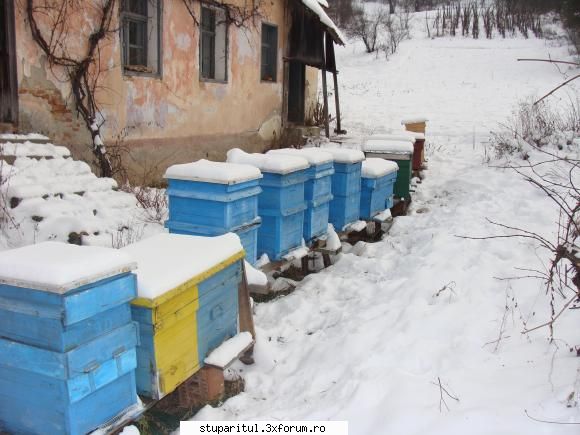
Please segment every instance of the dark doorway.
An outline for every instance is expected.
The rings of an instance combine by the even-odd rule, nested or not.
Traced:
[[[300,125],[304,124],[305,116],[305,93],[306,71],[305,66],[303,63],[291,61],[289,64],[288,85],[288,121]]]
[[[8,123],[17,124],[18,111],[16,65],[15,35],[14,16],[14,0],[0,0],[0,123]]]

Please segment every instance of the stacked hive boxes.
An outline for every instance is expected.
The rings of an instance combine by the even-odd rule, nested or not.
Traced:
[[[236,235],[230,233],[225,235],[211,238],[171,234],[161,234],[121,249],[138,261],[140,267],[138,271],[138,297],[132,304],[133,319],[139,323],[140,343],[138,347],[137,388],[140,395],[158,400],[173,391],[202,367],[205,357],[225,340],[236,335],[238,330],[238,287],[241,281],[243,249]]]
[[[263,192],[259,195],[258,206],[258,213],[262,220],[262,224],[258,232],[258,254],[267,254],[271,260],[279,260],[302,245],[304,217],[304,212],[306,208],[305,195],[305,182],[307,178],[306,171],[309,167],[308,161],[303,158],[284,155],[264,154],[249,154],[237,149],[228,151],[228,162],[252,165],[260,169],[263,176],[260,183]]]
[[[307,205],[304,217],[304,226],[303,233],[304,239],[308,245],[317,238],[326,234],[329,220],[330,201],[332,200],[332,176],[334,172],[333,158],[331,154],[318,148],[289,149],[285,149],[273,150],[268,153],[293,155],[305,158],[309,162],[310,167],[306,172],[308,178],[305,184],[305,198]]]
[[[397,175],[398,167],[396,163],[378,158],[369,158],[362,162],[361,202],[360,203],[360,217],[366,220],[370,220],[386,209],[393,207],[393,190]]]
[[[393,161],[397,164],[399,168],[396,181],[394,188],[394,196],[402,200],[410,201],[411,197],[410,192],[410,188],[412,173],[413,143],[411,139],[403,140],[395,140],[387,138],[372,138],[365,141],[363,149],[367,157],[376,157]]]
[[[425,152],[424,147],[425,143],[426,123],[428,122],[427,118],[421,117],[402,120],[401,124],[405,126],[406,130],[414,136],[413,170],[417,171],[421,169],[425,161]]]
[[[330,204],[330,212],[329,221],[337,231],[342,231],[347,225],[356,221],[359,219],[361,188],[361,172],[362,162],[366,156],[360,151],[351,149],[339,148],[323,148],[324,151],[328,152],[333,156],[335,172],[332,177],[332,192],[333,198]]]
[[[131,319],[129,302],[136,296],[135,277],[130,271],[134,268],[131,258],[126,254],[112,249],[74,246],[55,242],[47,242],[0,253],[0,337],[0,428],[15,433],[84,434],[97,428],[137,404],[135,381],[137,326]]]
[[[261,220],[258,216],[258,195],[262,192],[258,182],[262,176],[259,170],[250,166],[201,160],[190,164],[174,165],[167,170],[165,176],[168,180],[169,218],[165,225],[171,233],[205,236],[213,236],[234,232],[239,236],[246,252],[246,258],[252,264],[256,263],[257,235]]]

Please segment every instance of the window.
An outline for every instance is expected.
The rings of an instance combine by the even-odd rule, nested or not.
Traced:
[[[200,54],[200,75],[202,79],[220,81],[224,82],[227,81],[227,27],[225,11],[219,8],[201,7],[201,14]]]
[[[262,44],[261,67],[261,80],[275,82],[277,79],[277,67],[278,45],[278,29],[276,26],[263,23],[262,26]]]
[[[121,33],[123,57],[123,66],[125,71],[131,73],[137,73],[160,74],[160,58],[161,34],[160,30],[161,14],[161,0],[123,0],[121,4],[121,13],[122,29]]]

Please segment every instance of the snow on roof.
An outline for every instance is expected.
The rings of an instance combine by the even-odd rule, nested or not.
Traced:
[[[0,252],[0,282],[11,285],[36,289],[62,294],[68,291],[135,268],[135,263],[128,253],[108,248],[81,246],[49,241],[16,249]]]
[[[328,152],[333,155],[334,162],[339,163],[357,163],[363,161],[365,158],[364,153],[359,150],[356,150],[347,148],[323,147],[324,151]]]
[[[412,142],[406,141],[402,141],[383,139],[369,139],[364,143],[363,148],[365,152],[388,152],[398,154],[404,154],[413,153],[413,146]]]
[[[16,140],[20,141],[31,140],[49,140],[48,137],[38,133],[20,134],[5,133],[0,135],[0,141],[7,141]]]
[[[164,176],[164,178],[206,182],[222,184],[236,184],[251,180],[262,178],[262,174],[258,168],[248,165],[220,162],[216,162],[205,160],[201,160],[191,163],[174,165],[168,168]]]
[[[379,178],[398,171],[398,166],[395,162],[387,160],[380,158],[367,158],[362,164],[362,177],[367,178]]]
[[[205,237],[171,234],[164,233],[156,235],[125,247],[120,250],[130,255],[140,265],[136,273],[138,278],[138,295],[143,298],[154,299],[218,265],[218,264],[239,253],[243,250],[239,237],[233,233],[215,237]]]
[[[319,148],[304,148],[300,149],[292,148],[283,148],[281,149],[270,150],[267,154],[274,154],[287,155],[301,157],[306,159],[310,165],[318,165],[334,161],[333,160],[333,155]]]
[[[21,143],[5,142],[1,143],[3,139],[0,137],[0,153],[5,156],[27,157],[27,156],[56,158],[57,157],[66,157],[70,156],[70,152],[66,147],[53,145],[48,143],[44,144],[33,143],[28,141]]]
[[[413,116],[415,117],[411,117],[403,119],[401,122],[402,125],[418,123],[428,122],[428,118],[421,116]]]
[[[76,243],[85,242],[85,238],[96,237],[107,246],[117,246],[124,243],[123,232],[130,222],[133,227],[142,213],[133,194],[116,190],[117,182],[110,178],[100,178],[93,174],[87,163],[63,157],[70,155],[65,147],[58,147],[51,144],[7,144],[0,145],[16,153],[14,161],[12,165],[5,161],[0,167],[0,178],[5,181],[0,186],[0,194],[4,195],[9,206],[6,211],[9,217],[6,226],[9,246],[21,246],[49,240],[66,242],[72,240]],[[141,230],[152,225],[141,222]],[[131,238],[139,237],[136,233]]]
[[[321,23],[328,27],[328,29],[334,34],[336,41],[343,45],[346,45],[346,38],[326,13],[322,6],[320,0],[302,0],[302,3],[315,14],[319,17]],[[327,3],[325,6],[328,7]]]
[[[263,172],[274,173],[283,175],[305,169],[310,166],[308,162],[305,158],[285,155],[251,153],[247,153],[240,149],[236,148],[228,151],[227,156],[227,161],[233,163],[244,164],[251,165],[259,169]]]

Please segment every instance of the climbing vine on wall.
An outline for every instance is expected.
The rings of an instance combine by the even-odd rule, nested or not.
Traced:
[[[199,27],[200,23],[200,19],[196,10],[196,3],[223,9],[225,16],[225,20],[228,25],[233,25],[239,28],[257,28],[257,25],[263,17],[262,13],[264,4],[264,0],[244,0],[243,5],[237,5],[231,2],[220,0],[182,0],[195,25]]]
[[[96,98],[96,91],[103,88],[100,79],[104,72],[101,62],[101,52],[107,40],[118,36],[120,29],[114,14],[118,12],[124,0],[24,0],[25,13],[30,29],[32,38],[45,56],[49,68],[57,79],[69,84],[75,110],[83,120],[92,138],[92,153],[99,168],[101,176],[110,177],[114,175],[116,165],[112,163],[112,155],[103,142],[102,128],[106,121]],[[200,4],[222,8],[226,23],[241,28],[256,28],[262,17],[265,0],[246,0],[242,3],[223,0],[181,0],[192,18],[194,27],[198,28],[200,24],[199,14]]]
[[[51,70],[56,77],[69,83],[76,111],[84,121],[91,135],[92,141],[92,151],[102,176],[109,177],[113,175],[112,165],[102,139],[101,128],[104,122],[95,97],[95,92],[99,85],[99,77],[102,72],[100,68],[100,54],[103,41],[119,30],[112,26],[116,0],[108,0],[89,2],[77,0],[26,0],[26,14],[33,39],[44,54]],[[94,19],[94,27],[87,31],[81,40],[70,19],[80,10],[92,11]]]

